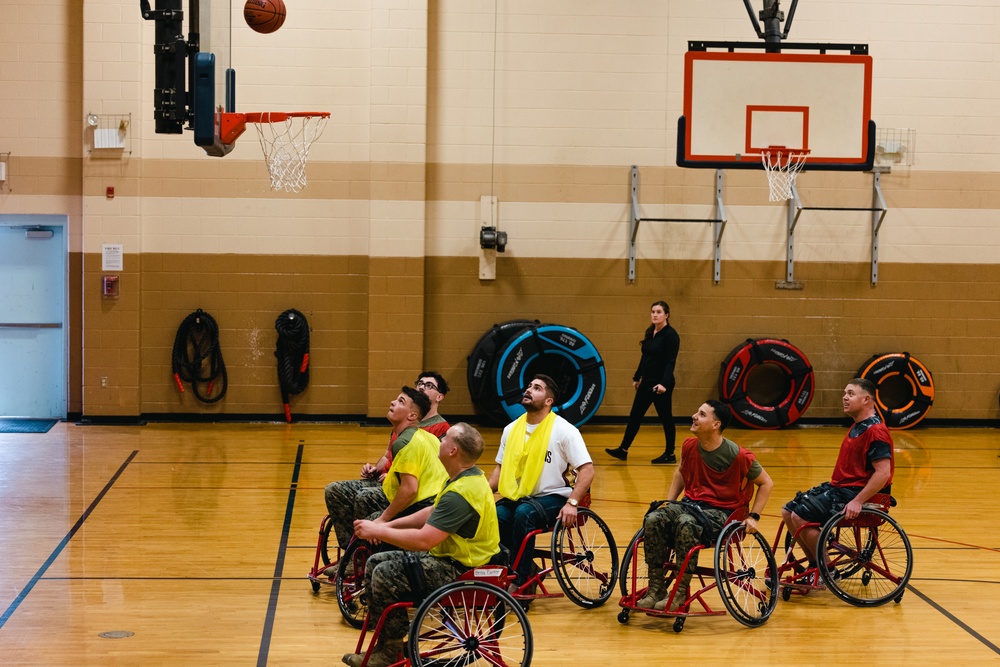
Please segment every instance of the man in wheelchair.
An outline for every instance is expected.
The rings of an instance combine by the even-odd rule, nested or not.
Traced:
[[[489,480],[490,486],[502,496],[496,503],[502,544],[515,557],[529,533],[535,530],[552,528],[558,518],[568,527],[576,526],[577,508],[590,489],[594,476],[592,460],[579,430],[568,421],[552,411],[559,389],[554,380],[547,375],[539,374],[533,377],[524,392],[521,403],[527,412],[504,429],[494,469]],[[521,586],[532,577],[535,564],[531,557],[523,557],[517,566],[516,580],[511,587]],[[565,475],[567,469],[575,469],[577,476],[576,487],[569,487]],[[530,555],[534,550],[534,538],[530,539],[523,552]]]
[[[636,604],[640,608],[664,610],[670,597],[666,583],[664,566],[671,548],[679,571],[690,550],[699,544],[710,546],[733,512],[747,507],[756,490],[753,506],[744,523],[749,533],[757,532],[760,516],[772,490],[773,482],[753,454],[722,435],[731,418],[731,409],[720,401],[710,400],[700,406],[692,418],[691,430],[695,437],[689,438],[682,444],[680,464],[674,473],[665,501],[654,501],[644,520],[645,557],[648,568],[648,591]],[[689,584],[697,563],[697,551],[690,559],[687,570],[678,573],[679,581],[669,611],[676,611],[687,601]],[[685,499],[676,502],[683,490]]]
[[[354,532],[354,520],[375,516],[379,522],[389,521],[398,515],[411,514],[421,509],[430,507],[435,496],[447,479],[446,471],[441,465],[438,455],[439,441],[435,436],[417,427],[431,408],[431,401],[422,391],[403,386],[399,395],[390,405],[387,417],[392,427],[389,455],[385,456],[375,465],[365,464],[361,471],[361,479],[330,482],[325,489],[325,500],[340,549],[346,548]]]
[[[371,555],[366,568],[366,584],[369,617],[376,621],[391,604],[401,601],[416,601],[432,591],[456,579],[470,569],[488,564],[500,552],[498,525],[493,493],[483,472],[475,465],[484,448],[483,439],[477,430],[465,423],[458,423],[451,427],[441,439],[439,456],[448,476],[447,482],[435,498],[433,506],[386,523],[359,520],[354,523],[355,534],[361,539],[387,542],[408,551],[384,551]],[[406,610],[396,608],[388,616],[368,662],[368,667],[385,667],[395,662],[403,646],[409,623]],[[344,654],[343,661],[353,667],[360,667],[365,654]]]
[[[894,469],[892,440],[888,429],[877,413],[875,405],[875,385],[865,378],[854,378],[847,384],[843,398],[843,411],[855,421],[843,440],[831,480],[805,492],[801,491],[783,507],[782,517],[790,533],[796,537],[811,565],[816,566],[816,548],[821,526],[829,519],[842,510],[846,519],[858,517],[864,503],[878,492],[889,494]]]

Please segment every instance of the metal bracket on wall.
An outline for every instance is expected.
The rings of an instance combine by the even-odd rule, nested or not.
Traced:
[[[631,168],[631,185],[629,242],[628,253],[629,257],[628,276],[629,282],[634,282],[636,273],[635,269],[636,259],[636,238],[640,222],[670,222],[693,223],[709,223],[713,224],[714,254],[713,282],[719,284],[721,277],[721,241],[726,223],[726,213],[722,198],[723,188],[723,170],[717,169],[715,175],[716,194],[715,201],[715,217],[710,219],[668,218],[648,218],[640,217],[638,199],[638,167],[634,164]]]
[[[787,229],[786,274],[785,281],[777,281],[775,287],[779,289],[803,289],[803,284],[794,280],[794,232],[802,211],[840,211],[871,212],[872,216],[871,257],[871,285],[876,286],[878,279],[878,256],[879,242],[878,237],[881,226],[888,209],[880,186],[880,171],[877,169],[872,172],[873,180],[872,207],[803,207],[795,184],[791,184],[792,198],[787,201]]]

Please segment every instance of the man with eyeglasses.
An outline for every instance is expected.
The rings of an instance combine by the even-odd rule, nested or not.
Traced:
[[[415,384],[415,388],[429,398],[431,407],[419,424],[420,428],[440,438],[449,430],[449,424],[438,411],[439,405],[449,390],[448,383],[440,374],[432,370],[421,372]]]

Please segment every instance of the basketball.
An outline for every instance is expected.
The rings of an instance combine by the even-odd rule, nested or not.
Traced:
[[[285,20],[286,12],[283,0],[246,0],[244,7],[244,17],[248,26],[256,32],[265,34],[274,32],[280,28]]]

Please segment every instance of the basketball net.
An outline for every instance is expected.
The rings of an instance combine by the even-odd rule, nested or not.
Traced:
[[[770,193],[769,200],[773,202],[788,200],[793,197],[792,190],[797,175],[805,163],[808,155],[808,151],[797,152],[778,149],[762,150],[761,156],[762,162],[767,175]]]
[[[330,117],[330,112],[301,112],[295,113],[265,112],[258,114],[247,114],[247,121],[255,125],[268,169],[272,189],[290,192],[298,192],[307,185],[306,166],[309,151],[311,146],[322,133]]]

